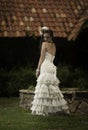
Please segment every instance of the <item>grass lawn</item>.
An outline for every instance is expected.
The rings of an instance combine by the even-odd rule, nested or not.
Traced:
[[[31,115],[30,111],[23,110],[23,109],[19,107],[19,98],[15,98],[11,97],[13,98],[0,98],[0,130],[88,130],[88,117],[87,115],[83,116],[85,115],[77,115],[73,114],[70,116],[63,115],[41,116]]]

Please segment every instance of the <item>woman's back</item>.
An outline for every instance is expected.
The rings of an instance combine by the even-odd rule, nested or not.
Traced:
[[[46,42],[46,51],[50,54],[54,56],[55,56],[56,52],[56,47],[54,43],[50,43]]]

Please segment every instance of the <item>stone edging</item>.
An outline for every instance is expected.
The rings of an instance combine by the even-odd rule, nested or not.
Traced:
[[[64,96],[65,99],[67,100],[69,108],[70,108],[71,113],[83,114],[87,114],[88,116],[88,91],[82,91],[76,90],[72,90],[66,91],[68,90],[62,90],[62,92]],[[23,90],[19,90],[20,103],[20,107],[21,107],[27,110],[30,110],[32,100],[33,100],[34,95],[34,91],[33,90],[25,89],[21,89]],[[87,97],[85,96],[84,95],[85,94],[87,94]],[[83,93],[83,96],[82,95]]]

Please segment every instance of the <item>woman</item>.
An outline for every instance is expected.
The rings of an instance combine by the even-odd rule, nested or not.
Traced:
[[[31,110],[32,110],[32,114],[39,115],[48,115],[54,113],[61,112],[65,112],[63,113],[70,114],[69,109],[67,105],[67,103],[63,97],[63,95],[60,90],[58,86],[60,82],[58,78],[56,76],[56,67],[53,63],[54,57],[55,59],[56,50],[55,43],[54,45],[53,38],[53,32],[51,30],[47,29],[43,29],[42,32],[42,38],[41,53],[37,69],[36,70],[37,84],[35,89],[35,93],[34,100],[33,99]]]

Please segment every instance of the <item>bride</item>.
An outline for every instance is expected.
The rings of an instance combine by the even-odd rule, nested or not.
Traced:
[[[39,115],[48,115],[54,113],[52,114],[59,112],[67,114],[70,114],[68,106],[66,100],[65,101],[64,97],[59,88],[59,84],[60,82],[56,75],[56,67],[53,62],[56,53],[56,49],[55,45],[53,41],[53,32],[47,28],[43,28],[42,31],[42,38],[41,53],[37,69],[36,70],[37,83],[35,89],[35,93],[34,98],[32,102],[32,106],[31,108],[32,114]]]

